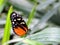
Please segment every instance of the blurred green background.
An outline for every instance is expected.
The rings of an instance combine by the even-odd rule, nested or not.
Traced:
[[[25,38],[32,39],[32,40],[35,40],[44,44],[44,45],[60,45],[60,0],[0,0],[0,45],[3,45],[1,44],[1,41],[3,37],[3,34],[4,34],[5,23],[6,24],[6,18],[7,18],[7,14],[10,7],[10,6],[13,6],[13,10],[16,12],[22,15],[23,19],[26,21],[26,24],[28,22],[28,19],[29,21],[31,20],[30,24],[28,26],[29,29],[31,29],[31,32],[29,32],[31,34],[27,35]],[[12,30],[12,28],[11,28],[11,33],[10,33],[11,35],[15,35],[13,37],[14,40],[15,38],[20,38],[18,36],[16,36]],[[16,43],[14,45],[26,45],[22,43]],[[35,6],[35,3],[38,2],[39,4]],[[35,6],[35,9],[34,9],[34,6]],[[29,20],[29,17],[30,17],[30,20]],[[35,10],[33,11],[33,9]],[[30,17],[30,15],[32,16]],[[12,45],[13,45],[13,44]]]

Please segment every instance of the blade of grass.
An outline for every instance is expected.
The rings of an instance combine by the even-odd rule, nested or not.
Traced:
[[[10,18],[10,14],[12,13],[13,9],[13,7],[11,6],[8,12],[6,22],[5,26],[4,33],[2,41],[2,45],[7,41],[9,40],[10,36],[10,29],[11,25]]]
[[[3,44],[5,45],[16,42],[19,42],[14,45],[25,45],[23,44],[30,45],[44,45],[42,43],[35,40],[33,40],[25,38],[19,38],[15,39],[8,41],[5,43]]]
[[[23,41],[29,45],[43,45],[43,44],[37,41],[27,39]]]
[[[0,0],[0,13],[1,13],[7,1],[8,0]]]
[[[28,18],[27,25],[28,27],[33,18],[36,11],[36,8],[38,4],[36,1],[34,6],[35,7],[33,7],[31,12],[30,13],[29,17]]]
[[[31,12],[30,13],[27,23],[27,25],[28,27],[33,18],[36,11],[36,8],[39,3],[36,1],[34,7],[33,7]],[[23,36],[19,36],[23,38],[27,36],[25,35]]]

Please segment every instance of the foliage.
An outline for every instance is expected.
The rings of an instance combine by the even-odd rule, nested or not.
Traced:
[[[12,12],[13,11],[12,6],[11,6],[8,12],[6,21],[4,33],[2,41],[2,45],[9,40],[10,36],[10,30],[11,24],[10,19],[10,15]]]

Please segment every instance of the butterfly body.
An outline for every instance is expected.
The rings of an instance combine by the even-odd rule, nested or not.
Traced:
[[[26,34],[28,30],[28,28],[26,24],[21,15],[17,14],[16,12],[12,12],[11,16],[10,16],[12,24],[13,31],[16,32],[14,33],[20,36],[22,36]]]

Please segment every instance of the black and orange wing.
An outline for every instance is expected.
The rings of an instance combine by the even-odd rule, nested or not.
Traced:
[[[26,24],[21,15],[17,14],[16,12],[12,12],[11,16],[10,16],[12,24],[13,31],[16,32],[14,33],[20,36],[22,36],[26,34],[28,30],[28,28]]]

